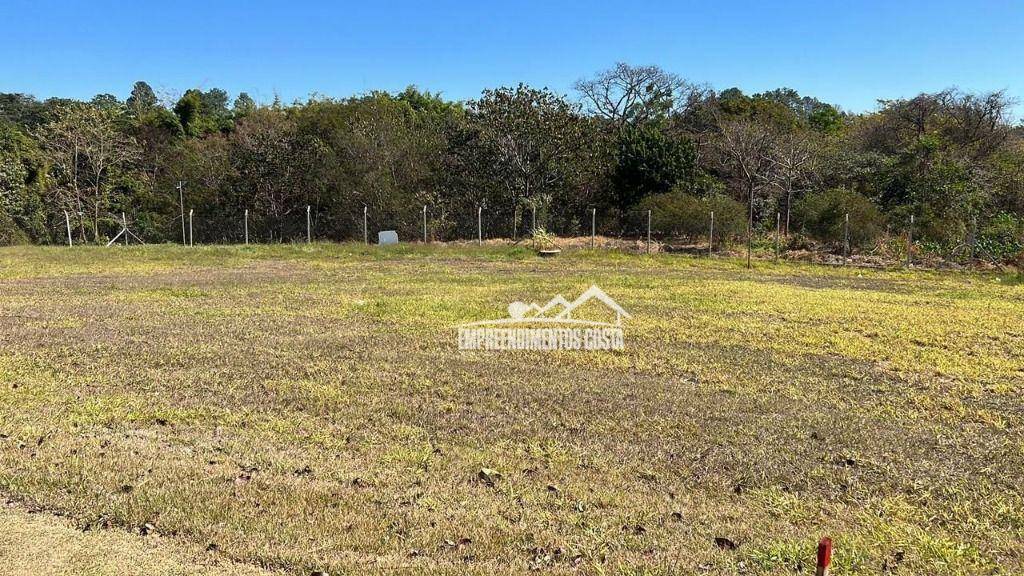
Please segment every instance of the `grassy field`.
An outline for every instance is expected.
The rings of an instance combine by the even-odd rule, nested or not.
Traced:
[[[16,574],[375,574],[691,574],[788,574],[813,572],[814,543],[825,534],[836,540],[835,574],[1008,574],[1024,572],[1024,399],[1024,287],[999,276],[860,270],[762,263],[749,272],[737,261],[579,252],[543,260],[513,248],[369,248],[353,244],[267,247],[5,248],[0,253],[0,506],[0,566]],[[454,341],[456,324],[503,316],[509,302],[576,296],[595,282],[630,312],[624,352],[459,352]],[[479,478],[482,468],[498,471],[492,483]]]

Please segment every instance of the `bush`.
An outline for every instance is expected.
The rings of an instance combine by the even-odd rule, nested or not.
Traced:
[[[885,232],[885,219],[877,206],[864,196],[856,192],[839,188],[809,194],[794,205],[794,216],[800,231],[819,241],[834,245],[841,246],[844,239],[845,217],[849,213],[849,235],[851,247],[865,247],[879,238]]]
[[[646,196],[667,194],[680,184],[687,186],[694,184],[696,159],[694,147],[688,140],[673,138],[655,125],[646,124],[640,128],[626,130],[619,139],[617,150],[617,163],[612,173],[612,181],[617,191],[619,208],[626,209],[635,204],[637,200]]]
[[[658,233],[673,236],[680,236],[693,237],[708,232],[702,225],[700,215],[701,210],[700,201],[691,195],[676,191],[667,193],[651,195],[644,198],[637,207],[642,215],[651,210],[651,228]]]
[[[2,209],[0,209],[0,246],[21,244],[25,244],[29,242],[29,238],[17,225],[13,218]]]
[[[704,208],[703,213],[710,224],[710,212],[714,211],[715,219],[715,232],[716,238],[734,238],[745,235],[748,217],[748,211],[747,206],[724,195],[716,194],[703,199],[702,203]]]
[[[1018,217],[1012,214],[1003,212],[998,214],[984,225],[978,232],[977,245],[980,250],[986,252],[997,260],[1007,260],[1021,253],[1024,249],[1024,222]]]
[[[641,214],[651,210],[651,228],[660,234],[693,238],[706,237],[710,227],[710,215],[713,210],[715,217],[715,238],[729,238],[744,234],[746,225],[746,210],[744,205],[725,196],[716,194],[705,198],[697,198],[678,189],[670,193],[652,195],[644,198],[637,207]]]

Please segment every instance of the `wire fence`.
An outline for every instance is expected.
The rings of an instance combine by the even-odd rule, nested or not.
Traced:
[[[310,205],[275,214],[246,209],[205,213],[188,208],[171,222],[171,231],[181,224],[179,242],[187,246],[218,244],[260,244],[289,242],[356,241],[375,245],[381,231],[395,231],[401,241],[423,243],[444,242],[521,244],[537,236],[562,248],[611,248],[646,254],[666,252],[765,259],[799,259],[846,265],[879,266],[933,264],[915,239],[915,217],[910,215],[902,230],[889,229],[879,235],[873,222],[869,233],[847,212],[816,235],[786,231],[782,213],[763,215],[754,222],[734,209],[681,212],[672,210],[636,209],[618,212],[587,208],[554,216],[542,210],[518,208],[496,210],[478,206],[461,214],[426,205],[381,213],[365,205],[339,215],[322,212]],[[978,243],[978,223],[974,219],[961,243],[937,257],[951,263],[987,262],[998,267],[1001,261]],[[142,243],[143,239],[124,213],[110,216],[107,221],[119,228],[108,245]],[[66,212],[62,227],[69,245],[76,243],[71,215]]]

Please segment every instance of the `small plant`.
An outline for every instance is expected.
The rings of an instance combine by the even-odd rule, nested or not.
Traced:
[[[538,250],[553,249],[557,249],[556,238],[558,237],[554,234],[549,232],[542,228],[537,228],[532,235],[532,241],[534,248]]]

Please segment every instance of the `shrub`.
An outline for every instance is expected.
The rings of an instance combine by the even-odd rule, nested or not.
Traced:
[[[744,205],[718,193],[705,198],[697,198],[678,189],[672,192],[647,196],[638,206],[639,213],[645,214],[647,210],[651,211],[651,228],[661,234],[691,238],[706,237],[710,227],[710,215],[713,210],[715,214],[715,238],[725,238],[734,237],[744,233],[746,224],[746,210]]]
[[[680,192],[674,191],[666,193],[647,196],[639,203],[638,208],[641,214],[651,211],[651,226],[654,231],[671,236],[682,236],[693,237],[707,232],[702,226],[700,215],[701,210],[700,201],[694,196]]]
[[[977,245],[980,250],[986,252],[994,258],[1000,260],[1005,260],[1013,257],[1024,251],[1024,222],[1018,217],[1012,214],[1003,212],[998,214],[978,230]]]
[[[686,186],[692,185],[695,177],[696,154],[693,145],[687,140],[674,138],[668,135],[656,125],[646,124],[640,128],[626,130],[619,139],[617,149],[617,163],[612,173],[612,181],[617,191],[619,207],[625,209],[635,204],[638,199],[646,196],[666,194],[679,184]]]
[[[724,195],[716,194],[703,199],[704,213],[709,225],[710,217],[710,212],[714,211],[715,219],[715,232],[716,238],[734,238],[745,234],[748,217],[747,206]]]
[[[14,220],[7,212],[0,208],[0,246],[9,245],[24,244],[30,241],[23,231],[19,228]]]
[[[859,193],[840,188],[809,194],[795,204],[794,215],[800,231],[819,241],[835,245],[841,245],[844,239],[845,215],[849,214],[850,223],[849,228],[850,246],[855,247],[864,247],[875,241],[885,230],[885,219],[875,204]]]

